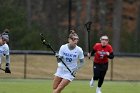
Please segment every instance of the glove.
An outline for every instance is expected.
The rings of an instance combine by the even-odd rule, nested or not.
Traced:
[[[57,60],[58,63],[62,61],[61,60],[63,59],[63,56],[61,56],[57,53],[55,53],[55,58],[56,56]]]
[[[76,71],[74,71],[71,73],[75,78],[76,72]]]
[[[71,71],[73,71],[72,74],[74,76],[75,76],[77,71],[78,71],[78,68],[75,68]]]
[[[11,73],[10,69],[7,67],[5,69],[5,73]]]
[[[55,53],[55,57],[58,58],[59,58],[59,54],[57,53]]]
[[[5,72],[6,73],[11,73],[10,66],[9,68],[9,63],[6,63]]]

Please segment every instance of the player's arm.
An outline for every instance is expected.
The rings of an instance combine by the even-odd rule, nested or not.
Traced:
[[[110,45],[109,50],[110,51],[106,52],[106,53],[109,59],[113,59],[114,57],[114,55],[112,47]]]
[[[80,63],[76,65],[78,66],[74,69],[73,68],[73,72],[71,72],[75,75],[78,70],[82,67],[83,67],[84,63],[84,59],[79,59]]]
[[[57,59],[57,61],[58,63],[61,62],[62,58],[63,60],[63,48],[64,50],[63,44],[60,48],[59,53],[56,53],[55,55]]]
[[[84,56],[82,48],[81,51],[78,53],[80,53],[79,56],[79,63],[78,63],[76,68],[74,69],[73,70],[73,74],[75,75],[78,70],[82,67],[83,67],[84,63]]]
[[[87,56],[90,57],[94,55],[95,51],[94,49],[89,53],[88,52]]]
[[[60,56],[57,52],[55,55],[57,59],[58,64],[59,63],[59,61],[60,63],[63,58],[63,56]]]
[[[5,72],[6,73],[11,73],[10,68],[10,60],[9,47],[7,46],[8,47],[3,47],[5,48],[3,54],[4,55],[6,59]]]
[[[5,72],[6,73],[11,73],[10,66],[10,55],[5,55],[6,59]]]
[[[84,63],[84,59],[79,59],[80,62],[77,66],[77,67],[79,70],[82,66],[83,68]]]
[[[93,49],[91,52],[91,56],[93,56],[96,51]]]

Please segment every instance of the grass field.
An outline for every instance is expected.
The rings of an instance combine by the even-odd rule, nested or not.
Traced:
[[[0,70],[0,93],[52,93],[52,80],[57,67],[56,59],[54,56],[38,55],[28,55],[27,57],[26,78],[33,78],[31,79],[23,79],[25,74],[24,75],[25,63],[24,65],[25,60],[23,55],[12,55],[11,58],[11,68],[12,74],[5,74],[4,72]],[[105,81],[102,87],[102,92],[105,93],[140,93],[140,81],[140,58],[122,57],[116,57],[113,61],[113,80],[119,80],[117,81]],[[97,86],[97,82],[95,82],[95,87],[90,89],[89,84],[89,80],[92,76],[92,61],[87,58],[85,58],[85,64],[83,68],[79,70],[79,71],[76,75],[76,80],[75,80],[66,87],[62,93],[95,93],[96,88]],[[111,65],[110,62],[109,67],[105,80],[110,80]],[[2,64],[3,69],[5,64]],[[133,80],[136,82],[132,82],[131,80]],[[123,82],[126,80],[129,80],[125,82]],[[83,79],[83,81],[79,80]],[[131,81],[131,82],[127,82],[129,81]],[[120,80],[125,80],[123,81]]]
[[[0,79],[0,93],[52,93],[52,80],[47,80],[31,79],[33,80],[27,79]],[[140,82],[132,82],[116,81],[105,81],[102,87],[102,92],[105,93],[140,93]],[[91,88],[89,86],[89,81],[80,81],[74,80],[74,81],[70,83],[71,84],[67,86],[62,93],[95,93],[96,85],[97,87],[97,82],[95,82],[95,87]]]

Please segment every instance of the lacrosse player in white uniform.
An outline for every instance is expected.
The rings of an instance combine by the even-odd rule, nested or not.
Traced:
[[[4,56],[6,59],[5,72],[6,73],[11,73],[10,68],[10,60],[9,47],[7,43],[9,42],[9,39],[8,32],[3,32],[0,36],[0,67],[1,69],[1,65],[2,61],[1,63],[1,58]]]
[[[61,46],[58,54],[56,54],[57,56],[58,57],[62,59],[62,60],[67,66],[71,71],[73,73],[70,73],[70,72],[66,67],[61,61],[61,60],[58,59],[58,67],[56,72],[55,75],[53,82],[53,93],[61,93],[61,92],[65,87],[66,86],[74,79],[74,78],[73,74],[74,76],[80,67],[81,68],[84,64],[84,57],[82,48],[81,48],[78,46],[77,45],[79,39],[78,35],[73,31],[75,30],[72,30],[69,36],[68,41],[70,43],[65,44]],[[78,64],[78,60],[79,58],[79,62]]]

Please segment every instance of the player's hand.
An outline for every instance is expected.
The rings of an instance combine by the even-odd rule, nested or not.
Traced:
[[[75,78],[76,72],[77,71],[74,71],[73,70],[72,74]]]
[[[61,56],[57,53],[55,53],[55,55],[57,59],[58,64],[59,63],[59,61],[60,63],[63,58],[63,56]]]
[[[106,55],[109,56],[111,54],[108,52],[106,52]]]
[[[88,53],[87,56],[90,57],[91,57],[91,53]]]
[[[59,54],[57,53],[55,53],[55,57],[58,58],[59,58]]]
[[[75,68],[71,71],[73,71],[72,74],[74,76],[75,76],[78,70],[78,68]]]
[[[57,53],[55,53],[56,58],[61,59],[63,59],[63,56],[61,56]]]

